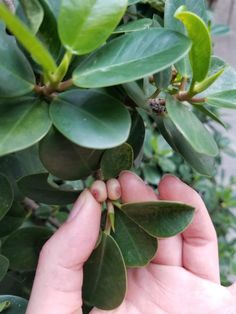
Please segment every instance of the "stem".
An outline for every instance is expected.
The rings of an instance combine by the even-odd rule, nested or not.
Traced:
[[[184,91],[185,90],[185,86],[187,82],[188,79],[185,77],[183,77],[181,81],[180,88],[179,89],[180,91]]]
[[[107,215],[106,219],[105,232],[108,234],[110,234],[112,228],[113,232],[114,230],[115,214],[114,207],[112,202],[108,200],[106,203],[107,203]]]
[[[66,74],[68,70],[73,55],[72,54],[70,51],[67,51],[64,56],[59,66],[54,74],[52,78],[53,79],[53,83],[52,81],[51,84],[53,87],[57,88],[60,82],[62,81]]]
[[[68,80],[67,80],[63,82],[61,82],[58,86],[57,90],[58,92],[62,92],[68,89],[72,86],[73,86],[73,81],[74,80],[70,79]]]

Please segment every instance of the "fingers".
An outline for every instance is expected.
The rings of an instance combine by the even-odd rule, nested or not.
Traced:
[[[92,191],[91,192],[96,200],[101,203],[106,201],[108,197],[109,200],[118,200],[121,196],[121,189],[119,181],[115,179],[111,179],[104,183],[104,181],[98,180],[93,183],[90,189]]]
[[[139,177],[132,173],[127,171],[125,171],[120,174],[119,181],[121,185],[122,195],[122,202],[133,202],[156,201],[157,197],[155,193],[152,188],[148,187]],[[171,237],[173,238],[158,241],[159,248],[157,253],[153,261],[155,263],[159,263],[165,265],[173,265],[178,266],[182,265],[182,241],[181,236]]]
[[[81,290],[83,277],[82,270],[83,264],[89,257],[96,244],[99,235],[101,212],[101,206],[87,189],[80,196],[75,205],[67,221],[53,236],[45,245],[41,253],[35,279],[31,297],[27,311],[27,314],[54,314],[73,313],[78,312],[82,304],[81,300]]]
[[[160,197],[161,199],[166,200],[178,201],[183,202],[196,208],[194,219],[192,223],[182,234],[184,240],[183,245],[183,266],[193,273],[203,278],[219,283],[219,266],[218,251],[217,238],[215,230],[207,210],[200,196],[191,188],[175,177],[168,175],[163,178],[160,183],[158,188]]]

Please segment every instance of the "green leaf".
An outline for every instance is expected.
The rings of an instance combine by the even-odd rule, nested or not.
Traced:
[[[211,95],[206,98],[206,103],[212,106],[220,108],[225,108],[236,109],[236,90],[228,90],[221,92]]]
[[[185,230],[192,221],[194,214],[194,208],[188,205],[176,202],[160,201],[155,202],[131,203],[123,204],[121,207],[122,211],[131,219],[136,223],[145,231],[153,237],[164,238],[173,236]]]
[[[137,3],[142,1],[140,0],[128,0],[128,5],[132,5]]]
[[[85,178],[90,175],[96,170],[99,169],[101,156],[104,151],[94,150],[83,148],[74,144],[68,140],[58,132],[53,129],[50,132],[40,143],[39,151],[41,160],[45,167],[49,172],[55,176],[64,180],[77,180]]]
[[[34,74],[31,67],[29,63],[24,55],[18,47],[15,40],[12,36],[7,35],[4,26],[0,23],[0,61],[1,59],[0,68],[0,98],[11,98],[23,95],[32,91],[34,87],[35,81]]]
[[[120,145],[126,141],[129,135],[131,124],[131,119],[127,109],[116,99],[108,95],[96,90],[73,90],[60,94],[53,102],[50,109],[51,117],[55,126],[63,135],[76,144],[84,147],[96,149],[105,149],[114,147]]]
[[[87,304],[92,305],[100,309],[107,310],[111,310],[119,306],[122,302],[125,296],[126,290],[126,271],[124,261],[120,249],[112,237],[104,233],[103,234],[99,246],[94,251],[86,263],[84,267],[83,298]]]
[[[26,196],[38,202],[47,204],[52,205],[65,205],[70,204],[75,202],[79,195],[80,191],[61,189],[59,187],[55,187],[49,184],[47,180],[49,175],[46,173],[38,174],[27,176],[22,178],[18,181],[18,185],[22,193]]]
[[[161,133],[166,140],[173,149],[178,153],[183,156],[183,157],[190,165],[194,169],[199,173],[203,175],[209,176],[213,176],[215,172],[214,158],[203,154],[200,154],[194,150],[187,140],[183,136],[179,131],[171,120],[167,117],[160,117],[156,118],[158,127]]]
[[[181,21],[185,26],[188,32],[188,34],[193,43],[190,52],[189,56],[192,69],[193,73],[193,82],[199,82],[203,81],[206,77],[208,73],[210,65],[211,59],[212,46],[210,34],[208,29],[206,25],[203,20],[194,13],[185,11],[178,12],[177,10],[175,17]]]
[[[130,134],[128,139],[127,142],[129,144],[132,146],[134,156],[134,160],[137,158],[142,148],[144,143],[145,133],[145,127],[143,119],[137,111],[136,111],[131,114],[132,119],[132,124]]]
[[[73,80],[76,85],[83,87],[101,87],[115,85],[133,81],[158,72],[168,67],[179,60],[186,55],[189,51],[191,43],[189,39],[180,34],[161,28],[153,28],[153,29],[137,31],[119,37],[111,41],[87,58],[78,66],[73,75]]]
[[[172,68],[170,67],[154,75],[154,78],[156,86],[160,89],[167,89],[170,84],[172,76]]]
[[[192,104],[196,109],[202,112],[202,113],[221,125],[225,128],[227,128],[224,122],[213,112],[207,108],[202,105]]]
[[[36,34],[38,31],[42,23],[44,16],[44,12],[39,0],[19,0],[20,3],[23,9],[25,17],[28,23],[29,27],[33,34]]]
[[[147,104],[148,100],[143,91],[140,87],[137,82],[130,82],[122,85],[125,91],[131,100],[133,100],[135,104],[137,104],[139,107],[144,109],[145,111],[147,108]]]
[[[130,22],[126,24],[123,24],[116,28],[117,29],[113,32],[114,34],[125,33],[137,31],[145,29],[149,29],[153,23],[153,20],[148,18],[142,18],[144,19],[135,20]]]
[[[141,267],[147,265],[153,258],[157,250],[157,240],[149,235],[120,210],[115,211],[115,231],[112,235],[119,247],[122,253],[125,263],[127,267]]]
[[[211,30],[211,34],[214,36],[220,36],[228,34],[230,31],[230,27],[228,25],[220,24],[216,24],[212,26]]]
[[[8,270],[9,266],[9,261],[5,256],[1,255],[0,256],[0,281],[2,281],[2,280],[5,276]]]
[[[61,40],[64,45],[71,53],[81,55],[86,54],[96,49],[106,42],[109,36],[117,26],[126,10],[127,4],[127,0],[92,0],[88,1],[80,0],[75,1],[73,0],[61,0],[61,8],[58,21],[59,33]]]
[[[102,157],[101,162],[101,171],[103,179],[106,180],[117,177],[120,173],[120,172],[124,170],[128,170],[132,167],[133,163],[133,152],[132,147],[128,144],[126,143],[118,147],[110,149],[111,150],[106,150]]]
[[[51,126],[51,123],[48,112],[48,105],[44,102],[38,99],[32,98],[26,98],[20,100],[14,104],[8,105],[10,104],[0,105],[0,136],[1,140],[0,145],[0,156],[1,156],[24,149],[31,146],[41,140],[48,132]]]
[[[216,156],[218,153],[218,148],[213,137],[196,116],[185,104],[178,101],[172,96],[167,96],[166,103],[167,111],[169,116],[179,131],[183,136],[189,143],[198,153],[205,154],[211,156]]]
[[[7,213],[11,207],[13,202],[14,196],[14,194],[10,183],[7,178],[4,175],[0,174],[0,214],[0,222],[2,219]]]
[[[57,67],[53,59],[50,54],[46,49],[41,43],[27,27],[15,16],[2,4],[0,4],[0,17],[5,23],[8,28],[15,36],[18,40],[24,47],[25,49],[29,51],[35,61],[45,69],[49,73],[54,72]]]
[[[3,310],[3,314],[25,314],[26,312],[27,304],[28,304],[27,300],[24,299],[20,297],[14,296],[5,295],[1,295],[0,298],[0,304],[4,303],[7,305],[5,310]]]
[[[5,256],[9,259],[10,263],[10,269],[16,271],[22,272],[23,271],[31,271],[35,270],[37,265],[38,261],[39,254],[43,245],[49,238],[53,233],[50,229],[39,227],[28,227],[19,229],[10,235],[4,242],[2,246],[2,251]]]

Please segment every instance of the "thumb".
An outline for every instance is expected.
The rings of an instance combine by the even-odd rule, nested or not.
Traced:
[[[101,211],[101,205],[97,202],[89,191],[85,190],[80,196],[75,204],[73,209],[67,221],[52,237],[44,246],[40,254],[39,262],[31,296],[26,314],[51,314],[82,313],[81,309],[82,303],[81,292],[83,277],[83,264],[88,259],[94,248],[99,234]]]

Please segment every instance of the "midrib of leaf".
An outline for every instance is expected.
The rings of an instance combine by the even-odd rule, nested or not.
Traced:
[[[30,82],[26,80],[22,77],[18,75],[18,73],[12,71],[6,67],[4,67],[0,62],[0,68],[1,68],[6,71],[13,75],[14,76],[18,79],[22,81],[27,83],[29,85],[33,86],[33,83]]]

